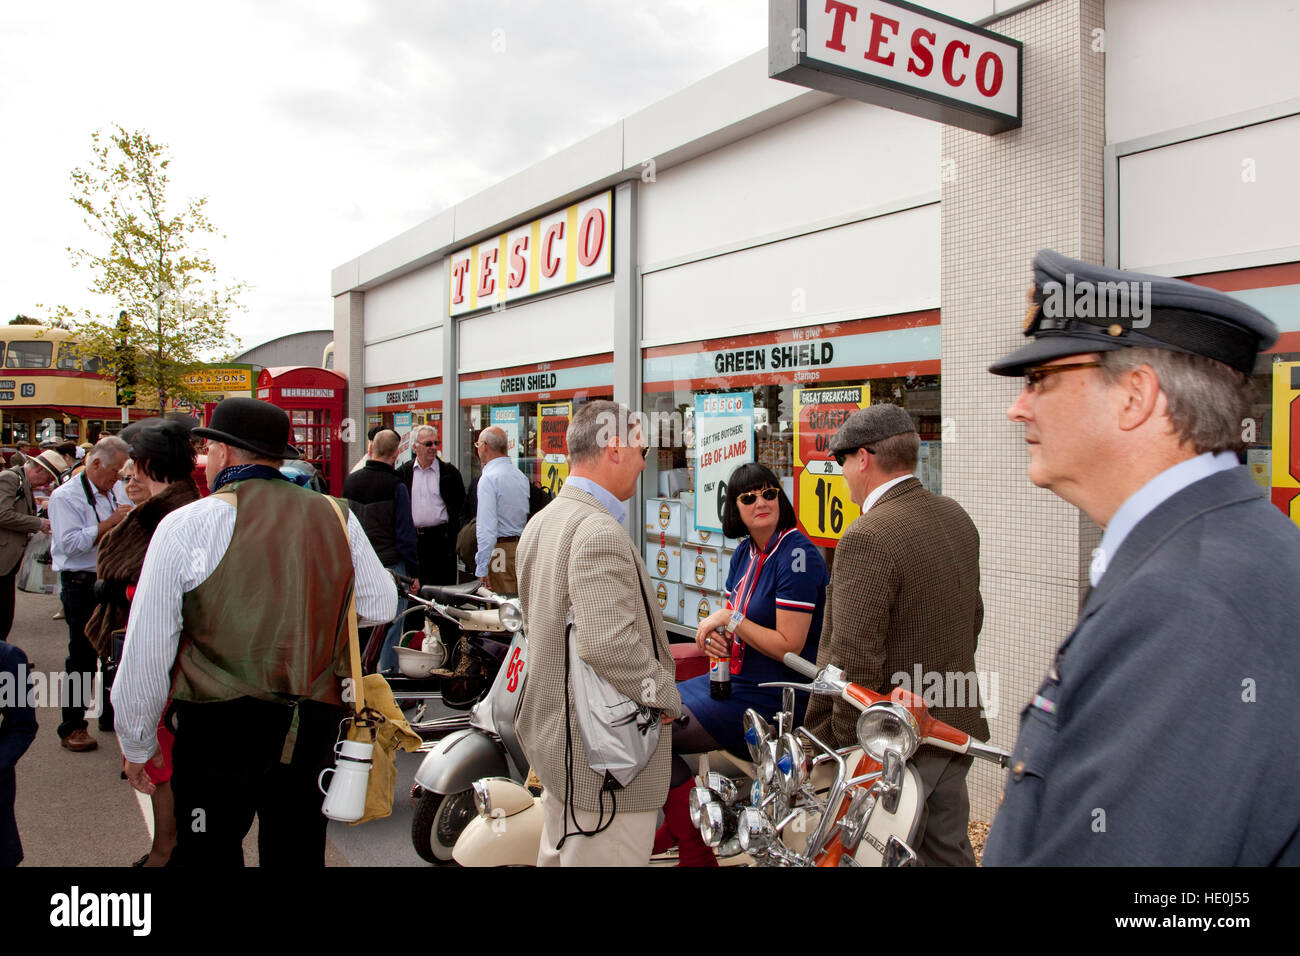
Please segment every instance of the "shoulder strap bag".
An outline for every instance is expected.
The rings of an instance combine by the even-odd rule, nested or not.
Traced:
[[[628,698],[597,673],[577,652],[574,616],[571,607],[566,616],[565,700],[566,714],[573,713],[579,728],[587,763],[594,772],[603,775],[597,824],[592,831],[584,831],[573,813],[573,747],[569,720],[565,720],[566,790],[566,810],[576,828],[575,833],[566,832],[557,845],[557,850],[570,835],[592,836],[609,828],[617,812],[615,792],[626,786],[644,769],[657,748],[661,731],[661,711]],[[656,661],[660,660],[653,619],[638,570],[637,585],[651,633],[651,645]],[[604,821],[604,795],[607,791],[611,795],[611,813],[608,821]],[[573,707],[569,694],[570,683],[577,705]]]

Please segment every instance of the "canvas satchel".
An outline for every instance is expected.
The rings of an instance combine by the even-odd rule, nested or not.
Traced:
[[[417,751],[422,743],[421,738],[411,729],[386,680],[379,674],[362,675],[356,610],[354,594],[350,594],[348,606],[349,650],[351,682],[350,694],[345,692],[345,701],[351,695],[354,713],[347,721],[346,739],[373,744],[372,761],[368,779],[364,815],[354,825],[391,816],[394,803],[394,792],[397,773],[395,752],[399,747],[408,752]],[[341,509],[335,499],[329,498],[336,508],[346,537],[348,533],[346,512]]]
[[[617,790],[627,786],[646,766],[657,748],[661,729],[660,711],[627,697],[609,683],[578,655],[573,613],[571,608],[566,616],[566,640],[572,686],[575,700],[574,712],[590,768],[603,777],[602,790]],[[652,641],[655,657],[659,659],[657,643],[654,639],[653,618],[650,618]],[[644,588],[638,587],[645,602]]]

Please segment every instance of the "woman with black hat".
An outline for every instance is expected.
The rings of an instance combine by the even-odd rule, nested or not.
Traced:
[[[121,435],[130,445],[135,489],[146,494],[131,513],[105,536],[99,547],[97,562],[97,593],[102,599],[86,626],[86,636],[99,655],[108,656],[114,632],[126,628],[132,592],[136,586],[153,532],[166,514],[200,498],[191,475],[196,461],[188,425],[179,421],[152,419],[130,425]],[[177,841],[173,798],[170,785],[172,736],[164,718],[157,727],[162,766],[147,765],[147,771],[156,788],[151,797],[155,824],[152,850],[135,862],[136,866],[165,866]]]

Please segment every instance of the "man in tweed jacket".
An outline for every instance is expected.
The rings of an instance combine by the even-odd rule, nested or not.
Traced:
[[[979,590],[979,535],[971,519],[956,501],[928,492],[913,475],[920,441],[909,414],[900,407],[884,403],[856,412],[832,437],[830,448],[842,465],[853,501],[863,509],[836,547],[817,664],[841,666],[846,678],[882,694],[899,684],[923,697],[936,717],[984,741],[989,737],[988,727],[981,713],[973,658],[984,612]],[[916,849],[923,865],[975,865],[968,836],[969,803],[965,780],[972,758],[924,746],[913,760],[925,786],[926,808],[916,836]],[[815,735],[837,748],[855,744],[858,709],[843,701],[819,694],[810,701],[805,722]]]
[[[645,865],[650,858],[658,810],[666,799],[670,775],[671,733],[664,731],[647,766],[624,789],[601,793],[602,778],[587,765],[582,737],[572,711],[577,702],[566,680],[566,614],[573,607],[577,654],[620,692],[676,718],[681,712],[671,653],[657,603],[648,599],[650,583],[642,558],[621,524],[644,464],[642,437],[634,424],[629,429],[627,409],[608,401],[594,401],[579,408],[567,433],[570,476],[555,499],[526,525],[517,549],[518,583],[529,643],[529,672],[517,720],[520,741],[543,787],[544,830],[537,865]],[[566,760],[566,713],[570,748]]]

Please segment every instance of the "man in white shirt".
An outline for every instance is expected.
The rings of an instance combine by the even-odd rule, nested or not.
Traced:
[[[519,538],[528,519],[530,483],[509,457],[507,436],[501,427],[492,426],[483,430],[475,447],[483,467],[477,488],[477,545],[475,574],[496,593],[513,595],[518,593],[515,558]]]
[[[209,426],[193,433],[207,439],[207,476],[212,495],[167,514],[153,535],[133,602],[122,661],[113,690],[118,735],[132,786],[144,793],[154,792],[144,765],[158,753],[157,724],[171,695],[176,722],[172,780],[179,837],[170,865],[242,866],[242,843],[255,814],[259,819],[259,858],[262,866],[323,866],[326,828],[316,776],[334,761],[332,750],[348,700],[341,681],[348,671],[347,596],[354,594],[358,619],[377,623],[394,618],[398,593],[356,518],[348,512],[346,541],[335,501],[284,480],[278,466],[300,453],[287,444],[290,420],[280,408],[249,398],[228,398],[216,407]]]
[[[65,665],[66,675],[80,674],[80,692],[63,695],[62,721],[57,731],[63,747],[76,753],[97,749],[97,742],[89,733],[84,708],[89,690],[85,675],[95,673],[98,656],[85,636],[84,628],[97,603],[94,594],[95,573],[99,541],[126,517],[133,505],[117,500],[114,485],[131,452],[128,445],[115,435],[102,438],[87,455],[85,469],[55,490],[50,496],[48,510],[52,531],[52,568],[60,574],[62,604],[69,635],[69,650]],[[99,719],[100,730],[113,730],[113,711],[106,701]],[[70,680],[65,690],[74,690],[79,685]]]

